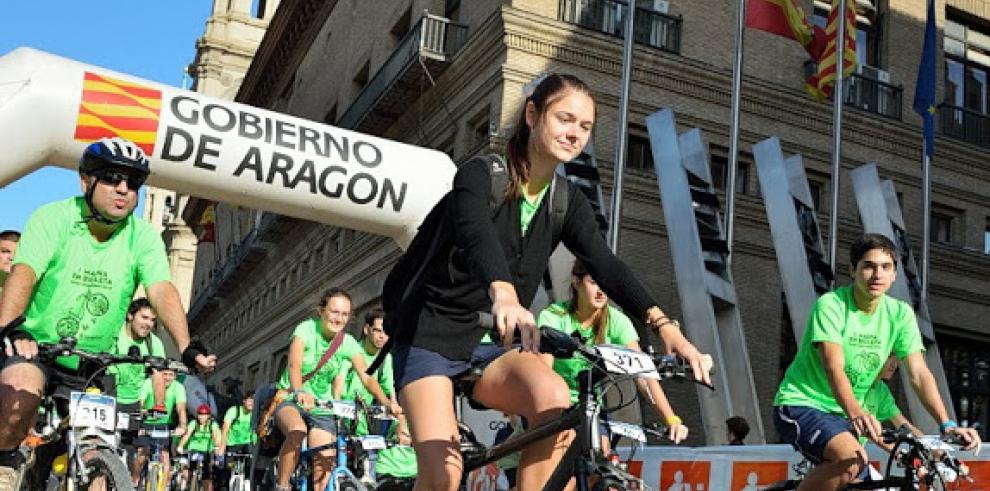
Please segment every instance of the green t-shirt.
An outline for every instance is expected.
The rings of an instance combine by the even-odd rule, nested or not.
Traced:
[[[216,443],[213,438],[214,432],[219,433],[220,429],[217,423],[211,419],[209,427],[199,427],[199,420],[193,420],[190,424],[188,431],[191,431],[192,433],[186,443],[186,449],[190,452],[195,452],[204,453],[209,452],[216,448]]]
[[[377,404],[372,394],[363,384],[350,362],[348,362],[343,395],[343,399],[354,400],[359,397],[367,404]],[[384,362],[376,373],[378,382],[386,396],[392,395],[394,390],[394,381],[391,355],[387,353]],[[359,416],[355,432],[359,436],[368,434],[368,424],[363,416]],[[361,342],[361,352],[367,364],[371,364],[377,355],[366,352]]]
[[[126,218],[123,225],[104,243],[93,238],[84,219],[85,201],[81,196],[47,204],[35,211],[27,222],[13,262],[29,266],[38,279],[25,312],[24,329],[40,342],[53,343],[66,336],[76,336],[80,350],[95,352],[108,352],[112,346],[125,319],[126,310],[139,283],[146,288],[170,278],[170,272],[162,239],[150,224],[131,215]],[[78,358],[59,359],[60,364],[72,368],[78,367]]]
[[[170,423],[174,419],[176,404],[186,404],[186,393],[182,384],[176,381],[172,381],[166,388],[164,405],[167,413],[165,416],[145,419],[144,422],[150,425],[165,425]],[[150,411],[154,406],[153,388],[151,379],[147,378],[142,384],[139,395],[139,399],[144,410]]]
[[[394,446],[381,451],[378,454],[375,468],[376,472],[380,477],[386,475],[399,478],[412,477],[417,475],[417,462],[415,452],[412,446]]]
[[[596,345],[592,326],[585,327],[569,312],[570,302],[559,302],[550,305],[540,313],[537,325],[551,327],[569,334],[577,331],[586,341],[586,345]],[[624,346],[633,341],[638,341],[639,337],[629,318],[619,309],[608,305],[608,321],[604,340],[604,344],[611,344]],[[569,359],[554,359],[553,368],[567,383],[570,391],[572,403],[576,403],[579,395],[577,375],[591,366],[584,358],[576,357]]]
[[[524,190],[520,189],[519,207],[520,205],[520,222],[522,235],[526,235],[531,222],[537,212],[546,193],[549,188],[549,183],[538,193],[535,200],[531,202],[526,198]]]
[[[876,380],[867,393],[862,404],[863,409],[877,418],[881,422],[888,421],[901,413],[891,392],[888,385],[882,380]]]
[[[108,371],[114,375],[116,381],[117,399],[118,403],[130,404],[138,401],[142,385],[147,377],[145,366],[138,364],[123,364],[111,366]],[[149,333],[150,344],[146,339],[134,340],[128,335],[126,324],[119,334],[113,353],[124,355],[128,353],[131,346],[137,346],[142,356],[153,356],[166,357],[165,351],[162,341],[153,333]],[[151,350],[149,354],[149,343]]]
[[[861,406],[868,391],[876,379],[890,353],[894,353],[899,360],[910,354],[924,350],[914,312],[908,304],[885,295],[872,315],[859,310],[854,301],[852,286],[845,286],[821,296],[813,308],[796,356],[785,374],[774,400],[776,406],[790,405],[811,407],[827,413],[843,413],[832,392],[815,343],[830,342],[842,345],[845,363],[845,373],[852,387],[854,396]]]
[[[242,405],[228,408],[225,414],[223,421],[230,424],[230,428],[228,432],[226,446],[244,445],[250,445],[256,443],[257,439],[256,434],[251,429],[251,411],[249,411]]]
[[[349,360],[364,351],[351,335],[343,332],[339,334],[345,337],[338,349],[322,368],[305,383],[303,388],[319,400],[333,400],[332,383],[337,374],[342,373],[349,367]],[[328,340],[323,336],[319,318],[311,318],[302,322],[295,328],[292,337],[301,339],[305,346],[301,368],[301,373],[304,377],[315,368],[321,358],[330,346],[332,340]],[[278,389],[291,389],[287,367],[278,382]]]

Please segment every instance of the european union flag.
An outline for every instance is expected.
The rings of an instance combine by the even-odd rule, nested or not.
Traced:
[[[927,15],[922,56],[919,66],[916,88],[913,104],[913,108],[923,119],[923,134],[925,145],[925,154],[930,157],[934,155],[934,121],[936,109],[935,104],[935,96],[937,75],[936,68],[936,33],[934,0],[928,0]]]

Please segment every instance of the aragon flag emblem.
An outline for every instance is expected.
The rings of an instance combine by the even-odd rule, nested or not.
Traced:
[[[132,141],[144,151],[148,157],[152,155],[156,140],[161,104],[161,91],[156,89],[90,72],[85,72],[82,95],[74,138],[80,141],[91,142],[104,137],[118,136]]]

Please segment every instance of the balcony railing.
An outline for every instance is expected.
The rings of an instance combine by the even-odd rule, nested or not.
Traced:
[[[620,0],[560,0],[560,20],[619,37],[624,37],[625,13],[628,8],[628,3]],[[682,21],[681,16],[673,16],[648,9],[638,7],[635,17],[634,40],[638,43],[650,46],[674,53],[680,53]]]
[[[844,104],[877,114],[900,121],[902,114],[902,87],[870,78],[853,72],[848,81],[845,90]]]
[[[943,103],[939,107],[939,122],[942,134],[969,143],[990,148],[990,116],[970,109]]]
[[[398,46],[335,124],[341,127],[379,134],[405,110],[410,101],[401,94],[395,94],[392,89],[404,81],[414,87],[419,87],[415,81],[404,79],[423,75],[422,70],[429,68],[429,76],[436,77],[450,58],[467,42],[467,28],[442,17],[425,13],[418,23],[403,37]],[[380,116],[381,121],[367,121],[370,117]]]

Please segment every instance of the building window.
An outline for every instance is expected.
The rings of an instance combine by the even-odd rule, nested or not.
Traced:
[[[884,17],[878,13],[879,0],[858,0],[857,4],[856,49],[858,66],[880,67],[882,62],[880,50],[882,33],[880,20]],[[828,16],[831,10],[830,2],[815,1],[815,8],[812,23],[817,26],[826,29]]]
[[[489,139],[493,132],[492,122],[490,120],[490,107],[486,107],[469,120],[468,124],[470,132],[470,146],[471,150],[468,155],[473,155],[479,152],[489,144]]]
[[[650,143],[648,138],[633,134],[628,135],[627,153],[625,165],[627,169],[648,170],[646,171],[655,172],[655,167]]]
[[[352,80],[352,86],[356,94],[361,92],[367,84],[369,79],[370,61],[366,61],[358,71]]]
[[[978,429],[983,439],[987,439],[990,422],[990,364],[990,343],[985,340],[967,339],[939,335],[938,339],[950,394],[960,423]]]
[[[990,219],[988,219],[985,229],[984,242],[985,243],[984,250],[984,254],[990,255]]]
[[[933,242],[949,244],[954,243],[955,223],[957,216],[953,213],[942,210],[931,212],[930,225],[930,240]]]
[[[251,11],[254,17],[258,19],[264,19],[267,5],[267,0],[253,0],[252,10]]]
[[[396,22],[389,31],[392,37],[393,42],[396,44],[402,40],[410,30],[411,14],[412,7],[410,5]]]
[[[724,192],[726,183],[728,179],[729,162],[727,157],[722,155],[715,154],[711,156],[710,167],[712,178],[712,185],[717,191]],[[747,194],[749,190],[748,186],[749,178],[749,164],[739,161],[737,164],[737,170],[735,188],[736,194]]]
[[[990,99],[990,30],[982,31],[952,18],[953,10],[946,13],[948,17],[944,29],[944,46],[946,65],[946,92],[945,103],[974,111],[982,114],[988,114],[988,99]]]

